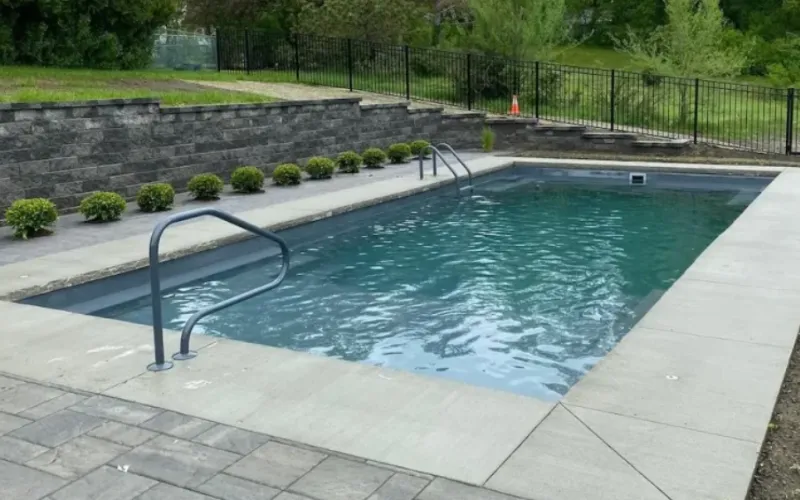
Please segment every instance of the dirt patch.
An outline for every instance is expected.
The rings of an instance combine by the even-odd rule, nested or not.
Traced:
[[[794,349],[775,408],[769,430],[761,452],[747,500],[785,500],[800,499],[800,342]]]

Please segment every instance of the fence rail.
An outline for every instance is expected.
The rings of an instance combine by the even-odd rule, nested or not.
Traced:
[[[218,71],[233,71],[254,74],[270,72],[270,78],[378,93],[497,114],[506,114],[513,95],[518,97],[522,116],[674,139],[682,139],[760,153],[799,154],[796,131],[798,124],[794,111],[799,97],[794,90],[707,80],[670,77],[644,73],[579,67],[541,62],[513,60],[477,54],[374,43],[360,40],[331,38],[313,35],[276,36],[270,33],[242,30],[217,30],[215,47]]]

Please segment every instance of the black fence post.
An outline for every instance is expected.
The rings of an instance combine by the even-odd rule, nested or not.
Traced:
[[[244,61],[246,74],[250,74],[250,49],[249,30],[245,29],[244,36],[245,47],[244,56]]]
[[[538,60],[535,63],[535,117],[538,119],[540,115],[540,64]]]
[[[795,94],[795,88],[789,88],[787,94],[787,104],[786,127],[786,138],[785,151],[787,155],[792,155],[793,137],[793,121]]]
[[[472,56],[469,52],[466,56],[466,68],[467,90],[467,106],[468,110],[472,110],[473,104],[472,66]]]
[[[221,60],[220,37],[220,30],[216,28],[215,33],[215,44],[217,71],[220,72],[222,67]]]
[[[296,78],[297,81],[300,81],[300,35],[295,34],[295,49],[294,53]]]
[[[405,82],[406,100],[410,101],[410,56],[409,52],[410,50],[408,45],[404,45],[404,53],[405,75]]]
[[[699,114],[699,104],[700,82],[699,78],[696,78],[694,88],[694,104],[693,133],[693,139],[694,145],[698,143]]]
[[[612,68],[610,76],[610,130],[614,132],[615,122],[615,118],[616,96],[615,88],[616,72]]]
[[[348,38],[347,41],[347,50],[348,72],[349,90],[352,92],[354,89],[354,65],[352,51],[352,39]]]

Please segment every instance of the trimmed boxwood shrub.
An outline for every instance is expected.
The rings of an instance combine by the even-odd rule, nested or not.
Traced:
[[[231,185],[237,192],[248,193],[253,193],[261,191],[263,187],[265,175],[259,168],[252,166],[245,166],[235,169],[231,176]]]
[[[360,171],[360,167],[363,161],[361,156],[354,151],[348,151],[340,154],[337,158],[336,162],[340,172],[347,173],[357,173]]]
[[[19,238],[26,239],[29,237],[49,233],[49,228],[58,218],[58,213],[55,204],[49,200],[42,198],[33,198],[29,199],[22,199],[14,201],[10,207],[5,212],[6,223],[14,229],[14,235]]]
[[[362,153],[362,157],[364,165],[368,168],[379,168],[383,167],[383,163],[386,161],[387,157],[386,153],[382,150],[378,148],[369,148]]]
[[[294,164],[282,164],[277,166],[273,172],[272,177],[275,184],[281,186],[296,185],[300,184],[302,177],[302,171],[298,165]]]
[[[118,194],[113,192],[96,192],[86,197],[80,202],[79,211],[87,220],[102,222],[111,221],[119,219],[126,209],[127,204],[124,198]]]
[[[334,161],[325,157],[312,157],[307,163],[305,169],[312,179],[327,179],[331,177],[335,170],[336,166]]]
[[[423,140],[414,140],[410,145],[411,154],[417,157],[422,156],[423,158],[427,157],[432,153],[430,142]]]
[[[188,189],[195,199],[200,200],[213,200],[218,199],[220,194],[224,188],[224,184],[221,178],[214,174],[208,173],[195,175],[189,182],[187,186]]]
[[[164,183],[154,183],[145,185],[141,187],[137,194],[137,204],[142,211],[147,212],[155,212],[168,210],[173,206],[175,194],[174,188],[170,184]]]
[[[391,145],[387,150],[387,155],[390,161],[395,164],[405,163],[411,157],[412,153],[411,149],[409,145],[405,143],[397,143]]]

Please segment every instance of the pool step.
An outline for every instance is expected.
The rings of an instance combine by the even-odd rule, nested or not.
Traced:
[[[744,206],[748,205],[753,202],[760,193],[761,192],[747,191],[741,191],[733,197],[727,204],[729,206]]]
[[[654,289],[646,296],[634,307],[633,311],[635,320],[631,327],[631,328],[643,318],[648,311],[652,308],[665,292],[665,290],[658,289]]]

